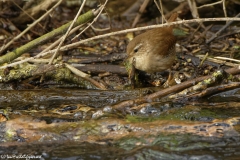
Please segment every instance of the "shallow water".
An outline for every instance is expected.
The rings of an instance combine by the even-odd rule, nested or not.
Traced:
[[[153,91],[148,90],[122,91],[92,91],[70,90],[56,90],[42,91],[1,91],[1,100],[2,117],[7,116],[9,120],[1,122],[0,153],[1,157],[8,156],[11,158],[13,156],[39,156],[43,159],[152,159],[195,159],[199,160],[214,159],[237,159],[240,155],[240,127],[239,122],[240,104],[237,100],[230,102],[210,102],[211,97],[201,102],[192,102],[188,104],[183,104],[167,102],[160,102],[149,105],[139,111],[136,111],[127,113],[113,112],[97,119],[91,120],[92,115],[105,106],[130,98],[138,97]],[[229,99],[230,95],[227,91],[223,96]],[[238,91],[235,91],[233,96],[237,97]],[[224,94],[219,94],[219,99]],[[75,116],[82,115],[81,118]]]

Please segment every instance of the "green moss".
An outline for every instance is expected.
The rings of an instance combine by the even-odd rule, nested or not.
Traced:
[[[127,115],[126,117],[126,121],[129,122],[133,123],[142,122],[151,122],[159,119],[159,117],[148,117],[133,115],[135,116],[131,115]]]
[[[223,73],[221,71],[217,71],[213,73],[213,76],[217,78],[217,77],[222,76],[223,76]]]
[[[16,134],[16,132],[12,131],[14,130],[8,129],[6,132],[6,140],[12,140],[12,139]]]
[[[205,117],[211,118],[212,119],[219,118],[219,115],[218,115],[214,112],[207,109],[202,109],[196,106],[185,106],[187,107],[179,108],[174,108],[164,112],[157,116],[151,116],[133,115],[135,116],[130,115],[126,116],[126,121],[133,123],[140,122],[150,122],[158,120],[167,120],[186,121],[196,121],[200,118]]]

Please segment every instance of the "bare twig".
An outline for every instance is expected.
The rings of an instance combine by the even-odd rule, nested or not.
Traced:
[[[105,90],[107,89],[104,85],[98,82],[91,78],[90,77],[89,75],[83,72],[82,72],[74,67],[66,63],[65,62],[65,66],[75,74],[88,81],[100,89]]]
[[[212,62],[220,64],[225,64],[223,65],[233,67],[239,64],[229,63],[231,62],[226,62],[226,61],[213,58],[208,57],[207,59],[206,57],[206,60]],[[201,58],[199,59],[204,59],[205,56],[199,55],[197,55],[195,56]]]
[[[222,0],[220,0],[220,1],[209,4],[205,4],[201,6],[197,7],[198,9],[211,6],[216,5],[222,3]]]
[[[106,0],[104,4],[100,7],[100,11],[99,12],[92,22],[84,29],[76,36],[72,39],[72,41],[79,37],[82,33],[86,31],[94,22],[96,22],[99,17],[104,9],[108,1],[109,0]]]
[[[74,24],[77,20],[86,2],[86,0],[84,0],[82,3],[82,4],[79,10],[78,11],[78,12],[71,24],[68,29],[64,36],[61,40],[61,41],[56,50],[56,51],[49,62],[49,64],[52,64],[53,60],[57,57],[58,53],[59,50],[63,43],[67,37],[72,28]]]
[[[199,18],[199,16],[196,4],[195,0],[187,0],[188,4],[192,14],[193,18]]]
[[[144,0],[144,1],[140,8],[138,13],[137,14],[137,15],[134,20],[132,24],[132,27],[135,27],[140,18],[147,6],[150,0]]]
[[[198,9],[211,6],[216,5],[222,3],[223,7],[224,16],[227,17],[226,7],[225,2],[225,0],[220,0],[220,1],[208,4],[207,4],[197,7]]]
[[[199,93],[195,94],[185,97],[186,98],[188,99],[186,100],[199,98],[203,97],[208,96],[221,92],[233,89],[238,88],[240,87],[240,82],[233,82],[231,83],[222,85],[208,88]]]
[[[59,44],[63,37],[60,38],[56,41],[46,48],[41,52],[40,51],[39,56],[43,53],[50,50],[55,47],[55,46]],[[85,22],[84,24],[82,24],[74,28],[70,31],[68,35],[70,35],[74,33],[78,30],[80,29],[78,28],[80,28],[86,24]]]
[[[107,31],[111,29],[110,27],[104,28],[95,28],[92,24],[91,27],[94,31],[100,32],[104,32]]]
[[[225,0],[222,0],[223,5],[222,3],[223,6],[224,16],[227,17],[226,7],[225,2]]]
[[[209,52],[207,52],[200,63],[198,67],[201,67],[204,62],[207,58],[209,54],[207,53]]]
[[[158,4],[156,0],[154,0],[154,2],[158,9],[161,14],[162,19],[162,23],[164,23],[164,21],[167,22],[167,21],[164,15],[162,2],[163,1],[159,0],[159,4]],[[158,5],[160,4],[160,6]]]
[[[165,18],[163,10],[164,10],[163,7],[162,0],[159,0],[160,8],[161,13],[162,17],[162,24],[164,21],[167,22],[166,18]]]
[[[88,77],[89,77],[91,76],[77,69],[71,65],[70,65],[66,63],[65,62],[65,66],[69,69],[75,74],[83,78]]]
[[[208,43],[209,43],[213,40],[224,30],[233,22],[235,21],[229,21],[225,24],[227,25],[225,25],[216,33],[209,39],[205,42]],[[239,17],[240,15],[240,13],[239,13],[234,17]]]
[[[233,58],[221,57],[217,56],[219,57],[214,57],[214,58],[222,60],[227,60],[236,62],[240,63],[240,60],[234,59]]]

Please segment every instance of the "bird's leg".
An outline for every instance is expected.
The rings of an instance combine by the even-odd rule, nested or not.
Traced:
[[[169,87],[170,83],[171,82],[173,78],[171,70],[169,68],[169,75],[167,80],[163,85],[164,89],[165,88]]]
[[[164,89],[165,88],[181,83],[181,80],[179,78],[179,72],[175,72],[174,75],[170,69],[169,70],[169,75],[167,80],[163,85]]]

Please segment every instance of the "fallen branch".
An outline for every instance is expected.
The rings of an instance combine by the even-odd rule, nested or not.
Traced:
[[[211,77],[204,80],[195,85],[184,90],[176,94],[169,96],[169,98],[174,99],[174,98],[185,97],[190,94],[194,94],[195,93],[206,89],[211,85],[215,84],[222,81],[230,76],[231,75],[227,75],[227,73],[222,70],[221,70],[214,72]]]
[[[131,100],[127,100],[119,103],[112,106],[110,106],[114,109],[119,110],[124,110],[125,107],[131,107],[135,105],[137,105],[148,102],[152,102],[154,100],[158,98],[162,98],[172,93],[175,93],[192,86],[197,83],[206,79],[210,78],[211,76],[210,74],[209,76],[205,76],[196,78],[192,80],[187,81],[177,85],[173,86],[169,88],[164,89],[154,93],[137,99]],[[240,66],[239,66],[225,70],[228,73],[233,75],[238,74],[240,73]]]
[[[231,83],[222,85],[208,88],[207,89],[202,91],[202,92],[195,94],[185,97],[185,99],[186,97],[188,101],[194,99],[196,99],[208,96],[221,92],[233,89],[238,88],[240,87],[240,82],[233,82]]]

